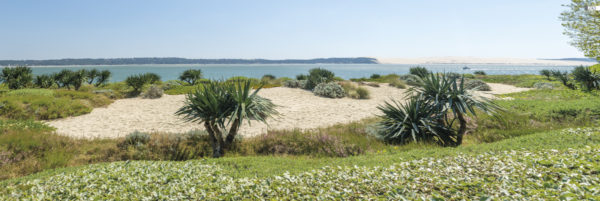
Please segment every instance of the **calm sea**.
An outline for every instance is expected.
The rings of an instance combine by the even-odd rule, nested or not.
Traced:
[[[32,67],[34,75],[53,73],[65,69],[75,70],[82,69],[90,69],[95,68],[101,70],[110,70],[112,74],[111,82],[122,81],[128,76],[141,73],[150,72],[155,73],[161,76],[163,80],[172,80],[177,79],[180,73],[188,69],[201,69],[205,78],[214,79],[225,79],[235,76],[244,76],[248,77],[259,78],[266,74],[270,74],[280,77],[294,77],[299,74],[307,74],[309,69],[318,67],[330,70],[340,77],[346,79],[353,78],[368,77],[374,73],[383,75],[393,73],[400,74],[404,74],[408,73],[409,68],[417,65],[393,64],[263,64],[241,65],[231,65],[220,64],[216,65],[120,65],[98,66],[54,66]],[[434,64],[430,65],[419,65],[425,67],[434,72],[446,72],[469,73],[480,70],[484,71],[488,74],[538,74],[539,70],[546,69],[571,70],[575,66],[555,66],[533,65],[504,65],[482,64],[475,65],[453,64]],[[467,65],[470,69],[462,69]]]

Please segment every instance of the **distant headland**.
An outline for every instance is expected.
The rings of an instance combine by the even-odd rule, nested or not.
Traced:
[[[305,59],[288,59],[280,60],[258,59],[191,59],[183,58],[169,57],[167,58],[98,58],[94,59],[90,58],[72,59],[37,60],[0,60],[0,66],[14,66],[18,65],[37,66],[71,65],[124,65],[147,64],[378,64],[377,59],[367,57],[345,58],[327,58]]]

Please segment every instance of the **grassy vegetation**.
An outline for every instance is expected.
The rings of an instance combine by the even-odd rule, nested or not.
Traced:
[[[30,196],[39,198],[56,199],[76,198],[131,199],[149,198],[158,200],[163,196],[182,196],[188,199],[216,199],[289,198],[304,199],[330,196],[349,199],[374,198],[399,199],[401,195],[406,198],[433,198],[478,199],[491,196],[501,199],[516,199],[520,196],[543,199],[561,197],[575,199],[598,199],[594,189],[598,182],[598,157],[600,134],[597,129],[574,131],[557,131],[534,134],[489,144],[471,145],[456,148],[424,147],[420,146],[407,150],[392,150],[381,153],[343,158],[279,157],[258,156],[254,157],[234,157],[182,162],[152,162],[148,161],[109,163],[51,171],[3,182],[1,193],[5,199],[21,199]],[[508,190],[512,193],[505,193],[499,189]],[[578,188],[571,186],[578,183]]]
[[[63,90],[37,89],[20,89],[7,92],[0,95],[0,117],[11,119],[28,119],[45,120],[75,116],[88,113],[95,107],[105,106],[109,104],[113,101],[105,96],[87,92]]]
[[[476,75],[476,78],[481,80],[485,82],[494,83],[499,83],[517,86],[518,87],[533,88],[535,83],[546,82],[552,83],[557,87],[563,85],[558,81],[553,79],[549,81],[546,77],[539,75],[532,75],[524,74],[522,75]]]

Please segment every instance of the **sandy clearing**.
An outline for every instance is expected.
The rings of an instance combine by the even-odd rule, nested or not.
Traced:
[[[359,120],[380,114],[376,107],[388,99],[403,99],[405,90],[383,85],[378,88],[365,86],[371,93],[371,99],[365,100],[359,100],[347,98],[337,99],[324,98],[313,95],[310,91],[280,87],[264,89],[259,92],[261,96],[270,99],[278,106],[277,110],[281,113],[279,117],[268,120],[269,126],[255,122],[250,125],[245,123],[239,132],[244,136],[251,136],[266,133],[267,129],[276,130],[297,128],[302,129],[310,129],[329,126],[340,123],[345,123]],[[114,138],[123,137],[134,131],[180,133],[196,129],[204,129],[197,123],[186,122],[174,114],[184,103],[185,95],[166,95],[158,99],[148,99],[134,98],[117,100],[107,107],[94,109],[90,114],[50,121],[46,122],[51,126],[55,127],[58,134],[81,138]],[[493,92],[483,92],[484,96],[491,97],[495,94],[506,93],[521,91],[526,89],[500,84],[490,84]]]

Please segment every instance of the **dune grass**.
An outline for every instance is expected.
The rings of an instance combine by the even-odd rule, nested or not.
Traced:
[[[563,86],[559,81],[553,79],[549,81],[546,77],[539,75],[521,74],[523,75],[476,75],[476,78],[489,83],[498,83],[512,85],[517,86],[515,87],[533,88],[535,83],[546,82],[552,83],[556,86]]]
[[[88,113],[95,107],[100,107],[112,103],[112,100],[105,96],[81,91],[58,90],[44,89],[21,89],[17,90],[12,90],[6,93],[0,95],[0,117],[11,119],[24,119],[47,120],[67,117],[72,116],[76,116]]]

